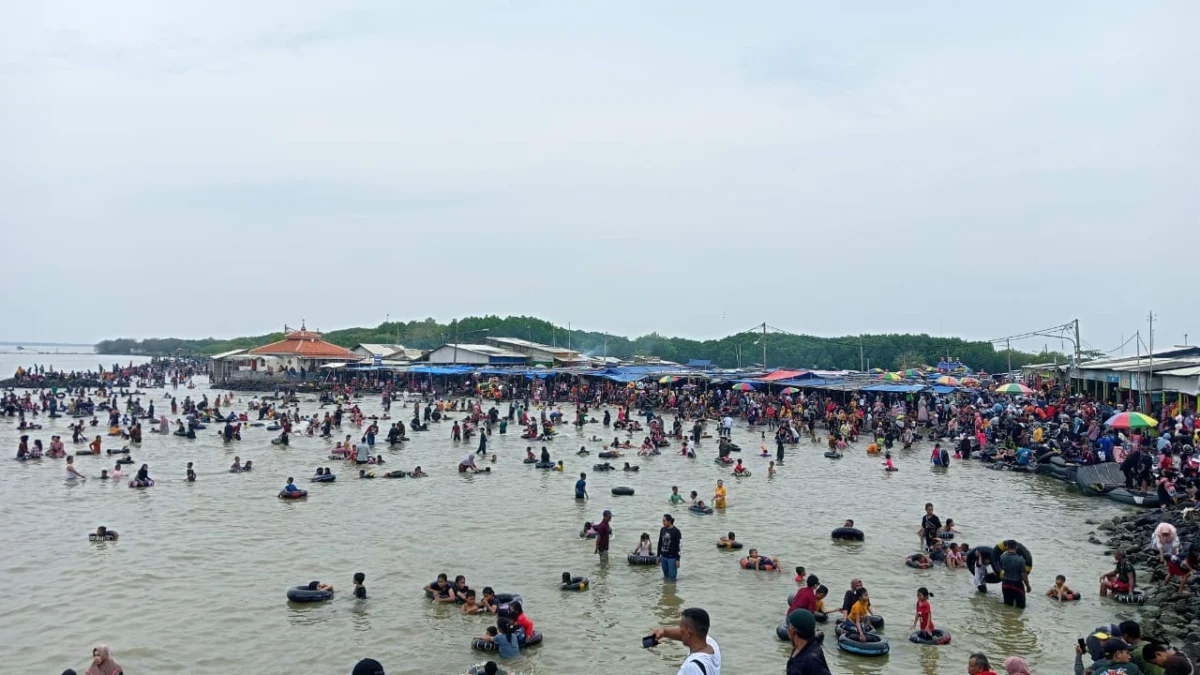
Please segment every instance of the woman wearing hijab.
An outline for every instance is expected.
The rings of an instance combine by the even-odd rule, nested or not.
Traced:
[[[1160,555],[1160,562],[1165,562],[1166,559],[1178,553],[1181,548],[1176,528],[1172,525],[1164,522],[1158,525],[1152,535],[1151,540],[1151,547]]]
[[[1004,660],[1004,667],[1007,675],[1031,675],[1025,660],[1022,657],[1012,656]]]
[[[148,464],[143,464],[138,471],[136,476],[136,480],[142,482],[147,482],[151,480],[148,474]]]
[[[112,657],[111,651],[107,644],[102,644],[93,649],[93,655],[92,664],[86,672],[86,675],[123,675],[123,669]]]

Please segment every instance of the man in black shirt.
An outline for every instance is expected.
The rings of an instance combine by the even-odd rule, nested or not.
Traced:
[[[674,525],[674,517],[670,514],[664,514],[658,542],[658,548],[660,563],[666,581],[675,583],[680,560],[681,546],[681,533]]]
[[[848,616],[854,604],[857,600],[857,590],[863,586],[860,578],[853,578],[850,583],[850,589],[845,593],[841,611]]]
[[[796,609],[789,614],[787,621],[788,635],[792,642],[793,650],[786,667],[786,675],[831,675],[820,642],[815,639],[816,634],[814,614],[805,609]]]

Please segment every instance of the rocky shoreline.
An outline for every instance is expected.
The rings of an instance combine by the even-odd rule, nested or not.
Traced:
[[[1180,541],[1185,545],[1200,544],[1200,511],[1188,510],[1186,521],[1183,509],[1176,508],[1163,511],[1157,510],[1117,517],[1100,524],[1098,529],[1109,535],[1107,556],[1115,549],[1123,549],[1137,570],[1137,588],[1146,594],[1146,603],[1140,608],[1142,633],[1147,638],[1166,639],[1186,653],[1195,663],[1200,657],[1200,575],[1193,574],[1183,594],[1178,593],[1178,579],[1167,585],[1167,569],[1159,560],[1157,552],[1150,548],[1151,537],[1159,522],[1168,522],[1177,528]]]
[[[0,380],[0,389],[22,389],[45,390],[53,388],[60,390],[71,390],[81,388],[93,389],[106,384],[95,378],[76,378],[43,382],[33,382],[26,380],[19,380],[15,378]]]

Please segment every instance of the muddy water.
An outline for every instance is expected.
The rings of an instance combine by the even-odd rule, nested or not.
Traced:
[[[789,650],[773,636],[795,584],[789,568],[802,563],[831,588],[830,605],[837,605],[852,575],[864,578],[894,647],[888,658],[872,659],[845,655],[828,639],[825,650],[834,673],[962,673],[969,653],[983,650],[997,663],[1009,654],[1024,655],[1036,672],[1070,672],[1075,637],[1130,610],[1096,598],[1096,579],[1108,566],[1100,548],[1086,543],[1091,520],[1110,517],[1119,511],[1109,502],[1079,496],[1053,480],[988,471],[973,463],[936,471],[927,465],[928,448],[896,453],[900,472],[888,474],[859,448],[838,462],[822,458],[820,447],[804,444],[791,450],[777,477],[768,478],[757,434],[739,427],[733,436],[754,476],[737,480],[711,462],[715,446],[706,441],[696,461],[669,454],[641,461],[639,474],[592,472],[600,444],[586,440],[594,433],[611,439],[599,425],[563,433],[550,446],[555,459],[566,459],[567,473],[545,472],[519,462],[527,443],[513,434],[492,437],[498,460],[491,475],[460,476],[454,466],[475,444],[454,445],[445,423],[386,453],[388,470],[423,465],[429,479],[356,481],[357,472],[326,459],[330,442],[296,437],[289,449],[269,445],[270,433],[252,428],[241,442],[228,445],[209,435],[193,441],[149,434],[132,457],[149,464],[158,485],[144,491],[94,479],[81,484],[64,483],[61,460],[8,464],[0,475],[0,516],[7,545],[0,549],[0,575],[8,590],[0,609],[0,645],[13,672],[52,672],[85,666],[93,643],[108,642],[129,673],[339,673],[367,655],[381,661],[389,672],[458,673],[481,660],[468,644],[488,623],[427,602],[419,589],[439,572],[465,574],[473,586],[520,593],[545,642],[508,665],[519,673],[673,673],[684,653],[677,645],[643,650],[639,638],[656,626],[675,622],[683,606],[708,608],[728,674],[781,672]],[[960,524],[961,539],[976,545],[1014,536],[1036,556],[1029,609],[1019,614],[1002,606],[997,591],[978,596],[965,571],[908,569],[902,559],[915,548],[917,523],[926,500]],[[665,585],[657,568],[629,567],[624,558],[644,530],[655,539],[662,512],[675,513],[685,547],[677,586]],[[289,586],[319,579],[347,589],[354,571],[366,572],[371,599],[359,602],[344,594],[322,605],[288,605],[283,594]],[[906,641],[917,586],[932,590],[934,621],[954,635],[947,647],[919,647]],[[744,572],[737,564],[741,554],[716,550],[714,540],[728,530],[765,553],[783,557],[788,573]],[[728,509],[700,517],[666,503],[672,484],[710,499],[718,477],[730,487]],[[606,565],[576,533],[606,507],[615,511],[613,553]],[[1060,606],[1039,596],[1059,571],[1086,594],[1082,602]],[[828,532],[850,516],[868,533],[865,544],[833,542]],[[307,502],[283,503],[275,496],[290,474],[312,492]],[[585,593],[562,593],[556,586],[563,570],[592,578]],[[86,533],[100,523],[122,532],[119,543],[88,543]],[[590,502],[575,503],[572,487],[578,470],[589,472]],[[332,466],[340,478],[333,484],[304,485],[316,466]],[[0,448],[15,455],[15,422],[0,421]],[[78,460],[89,477],[112,465],[107,457]],[[252,474],[226,473],[235,455],[255,461]],[[42,420],[42,439],[65,429],[68,420]],[[183,482],[187,461],[195,462],[199,481]],[[636,488],[633,497],[609,496],[617,485]],[[580,444],[592,449],[592,458],[575,457]]]

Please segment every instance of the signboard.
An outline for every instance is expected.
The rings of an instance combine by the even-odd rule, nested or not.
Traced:
[[[374,355],[376,356],[373,356],[373,365],[376,366],[381,366],[382,362],[382,356],[378,355]]]

